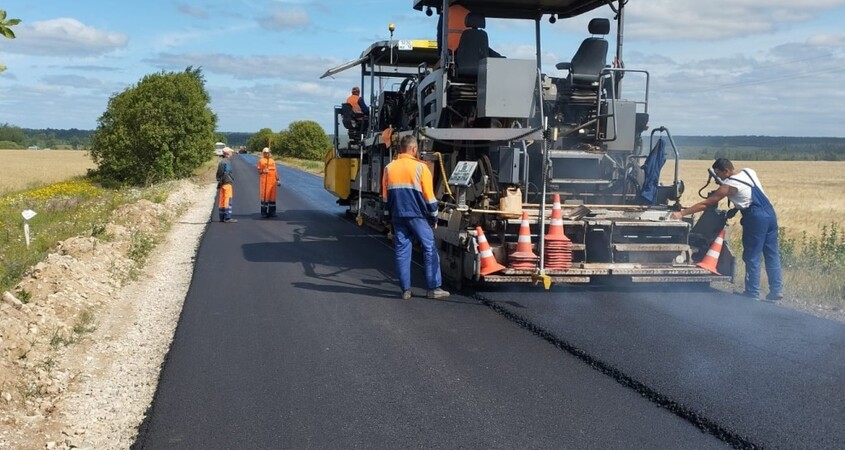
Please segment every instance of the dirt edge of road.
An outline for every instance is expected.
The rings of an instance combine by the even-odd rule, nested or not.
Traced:
[[[0,302],[0,323],[3,327],[0,347],[5,353],[0,368],[0,449],[125,449],[131,446],[154,395],[163,361],[169,349],[193,273],[194,260],[199,242],[209,222],[215,191],[213,184],[200,185],[183,180],[161,205],[143,201],[127,205],[115,215],[131,219],[106,231],[110,238],[101,241],[93,237],[72,238],[60,243],[57,250],[31,270],[19,286],[33,293],[29,303],[21,305],[9,300]],[[132,282],[124,285],[119,280],[134,268],[130,257],[133,237],[140,231],[159,239]]]

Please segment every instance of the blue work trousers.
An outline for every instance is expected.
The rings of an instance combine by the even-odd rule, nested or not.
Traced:
[[[441,277],[439,256],[435,247],[433,230],[428,220],[424,218],[413,218],[393,217],[392,222],[394,237],[395,258],[401,291],[408,291],[411,286],[411,270],[413,239],[414,235],[418,239],[423,250],[423,260],[426,277],[426,289],[435,289],[441,286]]]
[[[758,206],[753,204],[749,208],[743,211],[742,223],[743,229],[742,241],[743,245],[743,260],[745,264],[745,293],[758,297],[760,293],[761,255],[765,262],[770,294],[783,294],[783,287],[778,242],[778,224],[776,215],[771,205],[764,205]]]

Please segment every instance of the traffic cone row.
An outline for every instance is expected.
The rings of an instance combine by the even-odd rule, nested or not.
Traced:
[[[539,258],[533,251],[531,240],[531,236],[530,227],[528,221],[528,215],[523,211],[521,225],[519,231],[517,245],[515,251],[509,255],[509,263],[508,267],[512,269],[529,270],[535,269]]]
[[[713,243],[711,245],[701,262],[696,264],[697,266],[705,269],[719,276],[720,274],[717,269],[718,262],[723,245],[726,232],[726,228],[723,228],[717,236]]]
[[[505,269],[505,267],[498,263],[487,240],[481,227],[477,225],[476,229],[479,253],[481,266],[480,271],[480,275],[485,276]]]
[[[554,200],[548,233],[545,237],[544,246],[544,268],[548,269],[563,270],[571,269],[572,263],[572,242],[564,233],[562,213],[559,194],[554,194]]]

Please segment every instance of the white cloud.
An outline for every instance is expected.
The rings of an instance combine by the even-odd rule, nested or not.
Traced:
[[[293,30],[306,28],[310,23],[310,18],[308,12],[301,8],[285,8],[268,15],[270,16],[262,17],[257,19],[262,28],[275,31]]]
[[[774,0],[763,3],[751,0],[652,0],[647,2],[630,2],[626,11],[630,18],[626,31],[631,37],[658,40],[718,40],[773,32],[784,24],[803,22],[813,19],[828,9],[845,5],[845,0],[805,0],[800,2],[788,0]]]
[[[315,80],[326,70],[340,63],[337,59],[318,56],[269,56],[265,55],[247,56],[237,56],[218,53],[185,53],[183,54],[162,54],[155,58],[146,61],[162,69],[181,70],[188,66],[202,67],[205,72],[229,75],[239,79],[275,79],[282,78],[292,80],[310,81]]]
[[[88,26],[73,18],[58,18],[50,20],[35,22],[31,24],[22,24],[16,29],[17,39],[4,46],[4,50],[13,53],[46,56],[91,56],[104,54],[127,47],[128,37],[121,33],[101,30]]]
[[[203,9],[183,3],[177,4],[177,10],[182,14],[198,18],[206,19],[210,16],[207,11]]]
[[[153,42],[153,48],[159,51],[173,48],[181,46],[187,43],[197,41],[203,39],[208,34],[206,31],[198,30],[190,30],[188,31],[181,31],[165,33],[155,38]]]
[[[845,35],[839,34],[840,35],[830,34],[821,34],[819,35],[814,35],[809,37],[807,41],[809,45],[824,47],[845,48]]]

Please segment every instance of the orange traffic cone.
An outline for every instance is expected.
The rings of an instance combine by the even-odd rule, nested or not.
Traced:
[[[544,261],[546,269],[565,270],[570,269],[572,264],[572,241],[565,235],[563,225],[559,194],[554,194],[554,199],[549,228],[548,233],[545,237]]]
[[[697,266],[708,270],[717,275],[721,275],[717,270],[717,264],[721,253],[726,232],[726,228],[723,228],[717,236],[713,243],[711,245],[702,261],[696,264]]]
[[[533,247],[531,241],[531,237],[530,226],[528,222],[528,215],[523,211],[521,225],[519,231],[517,245],[515,251],[509,255],[509,268],[516,269],[530,270],[534,269],[539,258],[533,251]]]
[[[569,241],[569,238],[565,235],[563,226],[562,213],[559,194],[554,194],[553,205],[548,233],[545,237],[546,241],[552,240],[555,241]]]
[[[481,227],[477,226],[476,228],[478,247],[481,259],[480,264],[481,262],[480,275],[485,276],[505,269],[505,267],[498,263],[487,240]]]

